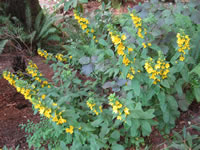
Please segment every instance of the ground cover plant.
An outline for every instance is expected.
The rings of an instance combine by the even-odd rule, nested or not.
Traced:
[[[181,111],[187,111],[189,104],[195,100],[199,102],[199,97],[200,89],[199,82],[200,78],[199,63],[199,42],[200,23],[197,14],[200,10],[200,2],[193,1],[186,4],[178,3],[176,7],[172,5],[166,6],[154,0],[150,2],[141,4],[129,9],[129,14],[123,14],[116,19],[109,11],[111,5],[102,3],[101,8],[88,18],[85,17],[79,5],[75,6],[73,19],[79,29],[63,29],[70,35],[75,34],[63,44],[65,55],[61,53],[54,54],[41,48],[37,50],[38,54],[46,60],[51,66],[54,71],[53,81],[49,82],[38,69],[37,65],[30,61],[27,67],[25,75],[17,75],[8,71],[3,72],[3,77],[21,93],[28,100],[33,104],[33,109],[41,115],[41,122],[38,124],[29,123],[21,126],[29,133],[27,140],[29,146],[38,149],[119,149],[119,150],[133,147],[139,149],[142,147],[149,148],[145,144],[148,136],[152,133],[152,128],[156,128],[163,134],[169,134],[171,129],[175,127],[175,121],[179,116]],[[85,81],[79,76],[80,74],[86,78]],[[195,143],[195,147],[198,147],[200,143]],[[76,33],[77,30],[81,31],[81,33]]]

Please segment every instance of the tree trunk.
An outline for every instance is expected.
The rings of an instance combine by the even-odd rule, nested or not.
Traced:
[[[36,17],[41,10],[41,8],[38,0],[2,0],[7,6],[6,12],[12,16],[16,16],[23,24],[28,30],[33,30],[33,25],[35,21]]]

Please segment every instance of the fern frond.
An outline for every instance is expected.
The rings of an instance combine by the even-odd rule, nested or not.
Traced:
[[[9,40],[2,40],[4,41],[0,41],[0,55],[3,51],[5,46],[8,41]]]

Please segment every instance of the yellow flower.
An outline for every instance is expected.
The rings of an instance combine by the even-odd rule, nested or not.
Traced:
[[[62,124],[67,122],[65,118],[64,120],[61,115],[59,119],[57,122],[57,124]]]
[[[145,43],[142,43],[142,45],[145,49],[147,47]]]
[[[102,106],[99,106],[99,109],[101,113],[102,111]]]
[[[73,133],[74,127],[70,125],[70,127],[68,128],[66,128],[66,133],[74,134]]]
[[[122,120],[122,118],[119,114],[119,116],[117,116],[117,120]]]
[[[125,54],[123,57],[123,64],[126,66],[128,66],[130,62],[130,61],[126,56]]]
[[[129,53],[130,52],[133,51],[133,48],[128,48]]]
[[[46,96],[45,94],[44,94],[40,97],[44,100]]]
[[[72,56],[69,56],[70,59],[72,59]]]
[[[148,46],[151,46],[153,44],[149,43],[148,42]]]
[[[81,26],[82,30],[84,30],[88,27],[86,26],[88,25],[84,24]]]
[[[51,116],[50,112],[51,114],[51,109],[49,109],[45,111],[44,114],[47,118],[50,118]]]
[[[122,40],[126,40],[126,36],[123,34],[121,37]]]
[[[127,77],[127,78],[131,80],[135,77],[129,73],[128,72]]]
[[[124,110],[125,115],[129,115],[130,113],[128,108],[126,106]]]
[[[57,115],[56,113],[52,120],[53,122],[57,122],[58,120]]]
[[[94,33],[94,29],[91,29],[91,33]]]
[[[171,67],[170,66],[168,62],[165,66],[167,68]]]
[[[114,44],[117,45],[121,43],[121,39],[117,36],[111,36],[111,39]]]
[[[45,110],[45,108],[43,107],[39,107],[39,110],[40,114],[43,114]]]
[[[185,58],[182,56],[180,56],[179,59],[180,61],[184,61]]]

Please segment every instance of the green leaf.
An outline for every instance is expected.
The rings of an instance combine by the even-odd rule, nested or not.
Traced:
[[[170,115],[169,117],[170,114],[168,110],[168,109],[164,112],[163,113],[163,119],[165,123],[168,123],[169,121]]]
[[[104,121],[102,120],[104,119],[100,118],[96,120],[91,123],[91,125],[95,127],[99,127],[99,125]]]
[[[103,138],[110,130],[110,128],[108,128],[108,124],[106,123],[105,122],[102,126],[100,134],[99,133],[100,138]]]
[[[194,72],[195,73],[200,77],[200,62],[196,67],[192,69],[189,73],[190,74]]]
[[[169,108],[173,110],[177,110],[178,106],[176,99],[172,96],[170,95],[167,96],[167,101],[169,105]]]
[[[66,142],[60,141],[60,148],[64,150],[64,149],[67,150],[68,150],[68,148],[65,143]]]
[[[161,80],[161,85],[162,85],[167,88],[171,88],[170,87],[168,80],[164,79],[166,80]]]
[[[140,95],[140,87],[141,89],[139,81],[135,79],[133,79],[131,83],[132,89],[133,87],[134,93],[137,97],[138,96]]]
[[[114,54],[113,50],[109,49],[105,51],[108,56],[113,57],[114,55]]]
[[[111,148],[113,150],[124,150],[124,147],[122,145],[118,144],[113,144]]]
[[[180,96],[183,95],[182,85],[184,84],[184,80],[182,79],[178,79],[178,80],[175,84],[175,88],[177,92]]]
[[[194,95],[198,103],[199,101],[200,103],[200,87],[195,87],[193,90]]]
[[[120,137],[120,132],[118,130],[114,130],[116,131],[112,132],[111,137],[114,139],[118,141]]]
[[[103,39],[99,39],[99,43],[104,46],[107,46],[109,44]]]
[[[152,131],[151,126],[148,121],[142,121],[141,125],[142,129],[142,135],[144,136],[148,136],[151,132]]]
[[[138,130],[139,132],[138,128],[140,127],[140,123],[137,119],[133,119],[132,121],[132,125],[130,129],[131,136],[134,137],[138,136]]]
[[[88,3],[88,0],[80,0],[80,3]]]

